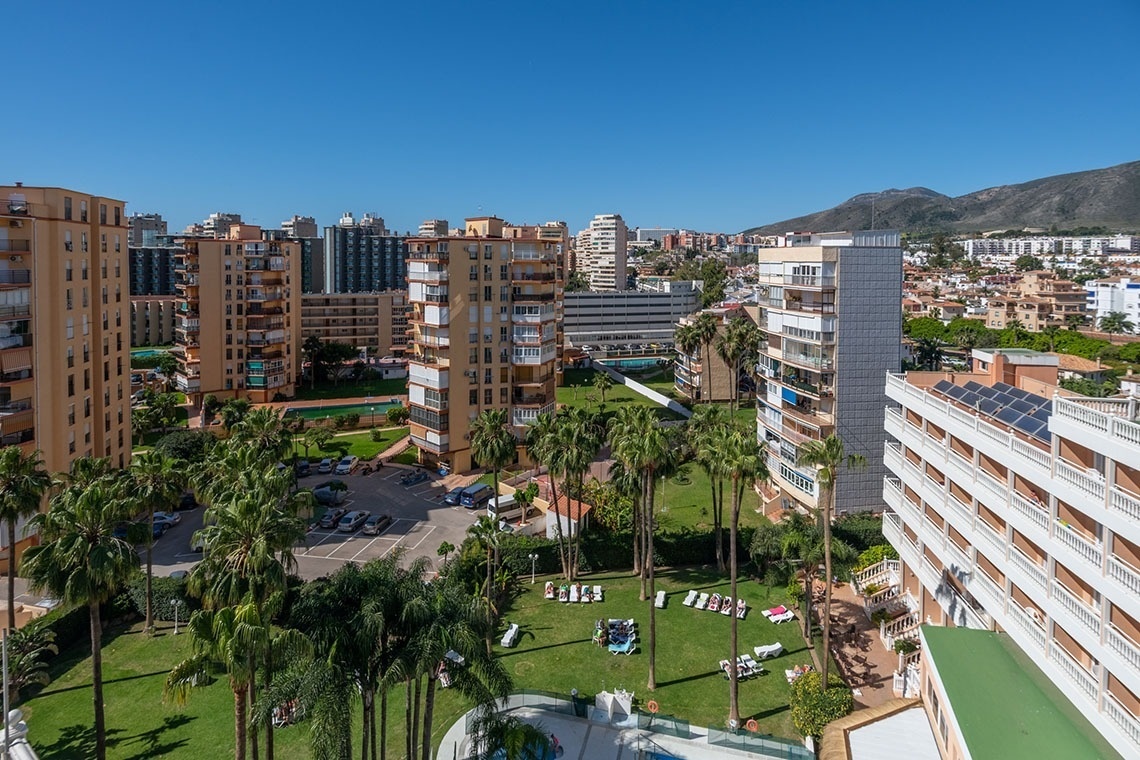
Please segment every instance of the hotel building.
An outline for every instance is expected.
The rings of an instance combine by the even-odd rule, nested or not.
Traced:
[[[1136,399],[1085,398],[1056,389],[1057,357],[1021,349],[973,350],[972,372],[887,374],[884,457],[889,473],[883,480],[884,533],[901,559],[863,572],[858,583],[878,582],[883,589],[866,599],[867,610],[886,609],[899,616],[881,626],[880,634],[887,645],[900,638],[917,639],[920,622],[1004,632],[1108,741],[1127,757],[1140,757],[1140,426]],[[917,663],[896,675],[896,686],[918,672]]]
[[[114,466],[127,466],[130,457],[129,314],[127,255],[128,226],[123,201],[91,195],[67,189],[0,185],[0,445],[17,445],[29,452],[38,448],[49,472],[67,471],[73,460],[81,456],[108,457]]]
[[[766,443],[774,490],[764,498],[785,509],[817,509],[819,490],[813,469],[798,465],[799,445],[837,433],[847,453],[863,455],[867,466],[843,472],[843,486],[836,495],[837,514],[879,508],[883,474],[881,417],[883,373],[900,369],[902,258],[898,232],[889,231],[787,236],[786,247],[762,249],[759,255],[759,303],[764,315],[760,328],[769,336],[759,351],[758,438]]]
[[[409,387],[411,437],[423,462],[444,464],[459,473],[473,467],[467,426],[485,409],[506,409],[517,436],[542,413],[553,413],[558,373],[558,319],[562,288],[557,272],[562,252],[556,243],[538,239],[504,238],[504,221],[493,216],[467,219],[463,236],[409,238],[408,243],[408,299],[411,305]]]
[[[205,393],[224,398],[240,397],[259,404],[293,396],[300,363],[300,288],[292,281],[298,259],[299,243],[295,241],[264,241],[260,227],[235,223],[222,238],[186,238],[179,240],[184,249],[177,262],[177,318],[175,340],[180,365],[175,377],[177,388],[188,395],[192,403],[199,406]]]

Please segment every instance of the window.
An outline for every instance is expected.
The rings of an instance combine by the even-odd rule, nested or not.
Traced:
[[[478,388],[474,388],[469,390],[469,405],[474,406],[478,404]]]
[[[114,224],[117,226],[121,226],[121,207],[115,206],[113,210],[114,212]]]
[[[64,197],[64,220],[72,220],[72,197]]]
[[[69,287],[65,291],[65,310],[73,310],[73,300],[72,291]]]
[[[66,320],[66,327],[65,327],[67,339],[74,339],[74,326],[72,317]]]
[[[74,350],[72,346],[68,346],[66,352],[67,368],[74,368]]]
[[[107,236],[104,232],[101,236],[100,244],[102,253],[107,253]]]
[[[81,289],[81,296],[82,294],[81,302],[83,307],[86,308],[89,306],[88,290],[86,286]]]
[[[471,265],[469,272],[469,281],[478,281],[478,265]]]
[[[500,268],[499,278],[502,282],[508,280],[508,265],[501,265]]]
[[[67,391],[69,397],[74,397],[75,393],[74,375],[68,375],[67,380]]]
[[[486,385],[492,383],[492,371],[489,367],[484,370],[484,377],[483,381]]]
[[[65,260],[64,265],[64,273],[66,282],[71,282],[73,278],[72,264],[71,260]]]
[[[114,249],[116,253],[121,252],[121,237],[117,233],[114,237]],[[106,276],[104,271],[104,277]]]
[[[81,252],[88,252],[88,245],[87,232],[83,232],[81,235]]]
[[[85,281],[88,280],[88,264],[86,260],[82,260],[81,263],[81,279]]]
[[[68,408],[68,425],[75,425],[75,404],[70,404]]]
[[[106,286],[101,287],[101,301],[102,305],[108,305],[108,290]]]
[[[493,402],[493,389],[489,388],[484,388],[484,405],[491,405]]]
[[[492,292],[492,286],[484,286],[483,291],[483,297],[484,301],[491,301],[493,297]]]
[[[99,211],[99,223],[103,225],[107,224],[107,208],[106,204],[100,204]]]
[[[484,265],[483,270],[483,278],[486,280],[492,280],[492,269],[491,265]]]
[[[478,347],[473,347],[469,349],[469,358],[468,363],[473,365],[478,363]]]
[[[489,364],[493,362],[493,353],[491,348],[485,347],[484,349],[483,362]]]
[[[488,244],[484,246],[484,259],[491,259],[493,255],[493,246]]]
[[[91,415],[91,402],[90,397],[85,397],[84,402],[84,414],[85,418],[89,418]]]
[[[80,200],[80,222],[88,222],[88,215],[87,200]]]
[[[500,387],[500,403],[505,405],[508,401],[508,389],[505,387]]]
[[[91,384],[91,373],[89,368],[84,370],[84,390],[90,390]]]
[[[504,342],[508,340],[508,328],[505,326],[500,326],[500,342]]]
[[[64,235],[65,236],[64,247],[66,251],[72,251],[73,247],[72,234],[70,230],[65,230]]]

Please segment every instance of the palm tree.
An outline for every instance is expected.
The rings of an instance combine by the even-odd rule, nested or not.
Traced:
[[[535,462],[546,466],[551,489],[550,504],[557,504],[558,498],[557,477],[564,473],[564,454],[559,439],[559,424],[553,415],[541,413],[527,431],[526,444],[528,454]],[[561,520],[555,518],[555,533],[564,577],[569,581],[570,573],[566,543],[564,539]]]
[[[280,461],[286,457],[293,448],[292,434],[284,424],[278,411],[270,407],[259,407],[248,412],[233,427],[233,437],[237,442],[246,443],[273,463]]]
[[[9,628],[6,635],[6,644],[8,652],[8,694],[10,702],[14,703],[18,700],[21,689],[34,684],[47,685],[50,681],[49,665],[47,656],[59,654],[54,642],[56,633],[36,619],[20,629]]]
[[[145,435],[156,427],[157,419],[155,412],[150,406],[139,406],[131,410],[131,423],[132,433],[136,440],[136,445],[141,445]]]
[[[68,605],[86,604],[89,613],[92,660],[93,701],[95,716],[96,759],[104,760],[106,756],[106,733],[102,677],[100,605],[109,599],[121,588],[138,565],[138,556],[129,542],[113,537],[114,526],[128,515],[129,510],[114,484],[96,482],[85,487],[69,486],[54,498],[48,511],[34,516],[31,521],[44,543],[27,549],[21,567],[35,589],[47,592]]]
[[[729,391],[730,411],[735,412],[739,399],[740,376],[743,369],[750,364],[754,365],[758,357],[761,332],[751,320],[743,317],[736,317],[730,321],[723,334],[719,335],[715,344],[718,355],[729,368],[733,376]]]
[[[305,339],[302,348],[302,354],[310,365],[310,389],[315,388],[315,381],[317,377],[321,354],[323,346],[319,337],[315,335],[311,335]]]
[[[723,547],[723,475],[720,469],[723,461],[714,445],[710,445],[715,436],[729,424],[729,416],[723,406],[713,405],[703,405],[695,408],[687,427],[690,439],[689,446],[696,454],[696,461],[705,470],[710,482],[715,550],[718,571],[725,572],[725,561]]]
[[[148,518],[148,526],[146,558],[146,580],[145,631],[153,631],[153,604],[152,589],[154,514],[157,508],[175,503],[185,486],[185,475],[178,462],[157,450],[134,455],[130,466],[131,486],[129,490],[129,497],[136,507],[146,511]]]
[[[44,495],[52,484],[52,478],[43,468],[43,463],[38,450],[25,455],[17,445],[0,448],[0,520],[4,521],[7,531],[8,561],[7,584],[7,628],[9,632],[16,630],[15,609],[15,594],[17,522],[33,515],[39,510]]]
[[[830,654],[830,620],[832,589],[832,541],[831,530],[840,470],[843,466],[849,469],[865,467],[867,462],[861,454],[846,455],[843,443],[834,433],[822,440],[806,442],[800,446],[798,462],[801,466],[810,466],[815,468],[820,491],[819,502],[823,508],[820,517],[823,532],[825,583],[825,596],[822,616],[823,638],[822,689],[826,692]]]
[[[810,519],[798,512],[791,512],[778,524],[780,531],[777,555],[786,574],[797,567],[803,584],[803,597],[805,601],[806,611],[803,615],[804,627],[803,632],[805,639],[811,640],[811,612],[812,584],[824,562],[824,547],[822,533],[818,521]],[[756,534],[750,548],[752,555],[766,559],[772,559],[772,555],[764,555],[771,548],[764,544],[764,539],[770,537]]]
[[[516,453],[516,440],[509,426],[508,410],[503,409],[488,409],[480,413],[470,426],[470,441],[472,457],[481,465],[492,471],[495,504],[499,495],[499,474],[502,467],[515,460]]]
[[[1085,324],[1085,316],[1081,314],[1070,314],[1065,317],[1066,327],[1072,331],[1076,331]]]
[[[559,440],[562,448],[562,462],[566,480],[567,507],[566,514],[568,537],[568,562],[570,570],[570,582],[576,577],[580,553],[581,529],[572,531],[570,527],[572,517],[569,496],[574,493],[580,501],[583,495],[585,478],[604,441],[604,427],[597,415],[586,409],[570,407],[557,416]]]
[[[711,368],[711,348],[718,335],[718,325],[716,317],[711,312],[701,312],[693,323],[694,332],[704,349],[705,359],[702,368],[702,390],[703,400],[709,404],[713,401],[712,375]],[[703,386],[707,377],[707,388]]]
[[[941,346],[941,342],[935,339],[927,338],[922,338],[916,342],[915,351],[915,358],[917,365],[923,369],[930,371],[936,371],[940,369],[944,360],[944,355]]]
[[[601,399],[601,403],[604,404],[606,393],[613,387],[614,382],[611,376],[606,371],[597,371],[594,375],[592,382],[593,387],[599,392]]]
[[[495,620],[495,615],[492,597],[494,589],[495,562],[494,558],[498,551],[501,532],[496,519],[484,515],[479,517],[472,526],[468,528],[467,534],[486,549],[486,574],[485,589],[486,613],[488,620]],[[489,657],[492,653],[492,630],[488,627],[486,638],[486,649]]]
[[[1109,312],[1099,318],[1098,323],[1101,330],[1107,333],[1111,336],[1117,334],[1132,333],[1135,329],[1135,323],[1128,319],[1127,314],[1123,312]]]
[[[769,475],[762,444],[758,443],[755,433],[745,427],[735,425],[725,433],[721,455],[724,461],[724,470],[731,483],[730,542],[730,593],[733,600],[738,600],[737,582],[738,578],[738,539],[739,519],[744,490],[749,487],[758,479],[767,479]],[[738,653],[738,619],[734,610],[730,616],[730,695],[729,718],[730,725],[737,726],[739,721],[737,657]]]
[[[1056,325],[1048,325],[1040,331],[1040,335],[1047,341],[1049,352],[1055,351],[1055,344],[1057,338],[1061,332],[1061,328]]]
[[[514,715],[508,715],[497,713],[492,710],[485,710],[478,713],[472,729],[473,743],[477,750],[471,760],[544,760],[553,755],[554,749],[551,736],[541,724],[531,724]]]

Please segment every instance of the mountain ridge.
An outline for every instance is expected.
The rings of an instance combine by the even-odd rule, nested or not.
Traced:
[[[1026,182],[996,186],[953,197],[922,186],[857,194],[829,209],[744,230],[745,234],[779,234],[792,231],[826,231],[868,229],[872,227],[879,229],[896,229],[913,234],[955,233],[1027,228],[1068,228],[1100,226],[1121,230],[1140,230],[1140,160],[1109,167],[1038,178]]]

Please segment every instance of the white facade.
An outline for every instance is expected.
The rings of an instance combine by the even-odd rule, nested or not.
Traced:
[[[888,374],[884,460],[891,474],[884,479],[884,534],[901,555],[897,590],[909,609],[908,620],[887,625],[885,636],[906,637],[921,622],[1005,631],[1125,757],[1140,757],[1140,543],[1140,424],[1135,423],[1136,400],[1051,397],[1046,432],[1024,435],[999,418],[966,406],[933,384],[928,375],[921,381]]]
[[[956,241],[963,248],[968,256],[981,258],[1002,256],[1015,258],[1022,255],[1043,256],[1059,255],[1096,256],[1111,250],[1140,251],[1140,236],[1122,235],[1086,237],[1049,236],[1014,238],[988,238]]]
[[[626,277],[628,228],[619,214],[601,214],[594,217],[588,228],[579,233],[576,239],[577,267],[588,277],[591,290],[626,290]]]
[[[1086,312],[1090,317],[1094,325],[1099,324],[1099,320],[1111,312],[1123,312],[1133,324],[1140,325],[1140,279],[1122,277],[1116,278],[1085,282],[1088,299],[1086,305]]]

